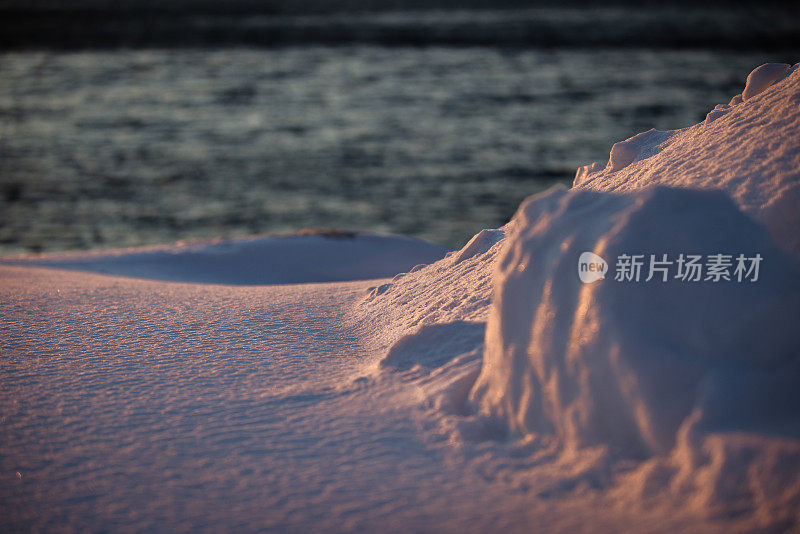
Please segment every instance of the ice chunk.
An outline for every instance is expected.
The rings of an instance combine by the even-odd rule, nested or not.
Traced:
[[[766,63],[756,68],[748,75],[745,88],[742,94],[743,100],[748,100],[761,93],[768,87],[784,76],[791,67],[789,64],[779,63]]]
[[[453,262],[458,263],[477,255],[486,253],[491,247],[503,238],[505,232],[501,229],[483,229],[470,240],[454,257]]]
[[[606,166],[600,162],[594,162],[591,164],[580,167],[577,169],[575,177],[573,181],[573,185],[577,185],[583,183],[588,180],[590,174],[598,172],[606,168]]]
[[[649,149],[651,149],[661,143],[672,135],[673,131],[664,131],[652,129],[645,132],[640,133],[624,141],[615,143],[612,147],[607,168],[614,172],[624,168],[628,166],[642,154]]]

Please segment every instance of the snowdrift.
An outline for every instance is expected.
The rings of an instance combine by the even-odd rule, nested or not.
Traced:
[[[301,235],[281,237],[263,237],[106,251],[73,253],[53,253],[10,260],[2,259],[3,263],[40,266],[167,281],[240,285],[287,284],[362,280],[388,277],[417,265],[438,260],[447,252],[446,248],[420,240],[398,236],[370,234],[333,234],[327,235]]]
[[[776,421],[792,422],[784,431],[800,431],[800,391],[793,386],[800,380],[800,346],[795,329],[796,310],[800,307],[800,271],[793,259],[772,244],[764,230],[739,211],[724,193],[658,187],[623,195],[559,189],[525,202],[516,216],[520,223],[497,264],[493,305],[487,328],[483,371],[471,394],[483,413],[504,419],[515,433],[553,434],[569,449],[605,444],[624,455],[640,457],[666,453],[674,447],[679,427],[696,410],[715,428],[777,428]],[[647,282],[649,261],[644,262],[640,281],[616,281],[613,274],[592,283],[583,283],[577,275],[580,255],[587,250],[610,260],[635,253],[675,262],[682,254],[762,256],[758,279],[687,280],[676,277],[676,263],[666,278],[659,271]]]
[[[608,161],[579,169],[572,189],[557,187],[525,201],[503,228],[481,231],[458,252],[404,238],[368,235],[266,238],[110,252],[59,254],[0,260],[0,421],[4,426],[0,465],[8,483],[0,487],[0,525],[16,530],[209,530],[348,531],[405,530],[447,532],[489,531],[716,532],[796,531],[800,526],[800,347],[796,326],[800,297],[800,68],[770,63],[752,71],[743,93],[710,111],[704,122],[681,130],[645,132],[613,145]]]
[[[796,256],[800,185],[800,71],[781,65],[765,65],[750,74],[744,98],[722,116],[679,132],[646,132],[614,146],[605,169],[596,164],[578,171],[574,190],[558,188],[528,200],[520,206],[495,269],[492,306],[487,325],[482,369],[469,396],[480,417],[505,427],[513,435],[555,443],[564,457],[599,448],[606,464],[627,460],[641,461],[639,470],[617,490],[633,501],[642,496],[634,487],[673,494],[704,514],[744,515],[760,526],[798,526],[800,503],[800,343],[795,327],[800,300],[800,272]],[[581,255],[589,251],[607,262],[587,284],[580,279]],[[708,271],[688,278],[684,269],[687,255],[699,255]],[[642,259],[641,278],[624,268],[630,256]],[[732,262],[722,277],[708,262],[718,257]],[[760,258],[758,279],[743,277],[752,265],[745,258]]]
[[[800,68],[768,63],[752,72],[743,93],[711,112],[705,122],[682,130],[645,132],[613,146],[607,164],[595,163],[578,170],[573,189],[557,187],[525,201],[505,228],[478,233],[462,250],[373,290],[365,303],[367,311],[383,318],[382,338],[389,350],[379,366],[384,370],[417,369],[412,379],[454,431],[450,442],[494,440],[539,444],[551,460],[534,462],[536,478],[600,485],[625,507],[671,505],[705,517],[735,519],[736,528],[796,528],[800,523],[800,342],[795,327],[800,302],[800,240]],[[607,264],[585,283],[581,279],[580,262],[587,252]],[[638,275],[619,267],[619,260],[634,257],[641,262]],[[475,325],[486,323],[484,342],[474,336]],[[698,270],[687,274],[686,262],[691,256]]]
[[[795,326],[800,297],[800,270],[794,260],[772,243],[764,229],[742,214],[724,193],[659,187],[622,195],[561,189],[525,202],[516,216],[520,221],[497,265],[492,309],[487,326],[483,367],[470,396],[482,416],[503,422],[514,435],[554,440],[565,455],[574,455],[591,448],[603,448],[606,462],[673,455],[694,485],[692,491],[706,497],[705,509],[758,513],[771,520],[784,520],[793,508],[760,509],[786,500],[782,492],[793,487],[788,503],[800,506],[800,440],[782,447],[781,477],[791,473],[789,486],[773,488],[775,473],[755,466],[767,452],[754,445],[732,452],[727,433],[747,434],[751,440],[771,442],[763,436],[800,439],[800,345]],[[580,255],[587,250],[605,259],[637,254],[675,259],[686,253],[762,256],[758,280],[712,280],[687,281],[658,273],[647,282],[647,264],[639,281],[616,281],[613,274],[586,285],[577,277]],[[713,463],[724,466],[698,480],[697,472],[708,447],[713,447]],[[735,499],[714,489],[737,487]],[[679,439],[691,429],[695,440]],[[713,434],[716,446],[707,441]]]

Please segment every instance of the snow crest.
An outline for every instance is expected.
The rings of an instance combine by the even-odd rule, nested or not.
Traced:
[[[659,184],[671,187],[720,189],[728,193],[742,210],[765,225],[775,240],[788,251],[800,255],[800,239],[795,229],[800,227],[800,165],[800,68],[786,64],[768,63],[757,68],[749,75],[744,92],[733,97],[728,105],[718,105],[701,124],[670,132],[649,131],[613,146],[608,166],[597,163],[578,169],[573,185],[577,188],[598,191],[628,192]]]
[[[597,162],[578,169],[573,190],[558,186],[525,201],[510,222],[498,231],[482,230],[460,252],[373,290],[365,305],[384,317],[385,356],[379,366],[385,370],[415,373],[410,381],[436,411],[449,443],[478,443],[476,450],[487,450],[486,442],[514,443],[530,463],[508,475],[543,496],[587,485],[604,488],[606,498],[628,509],[639,506],[717,519],[731,519],[742,530],[796,528],[800,519],[800,351],[794,318],[800,305],[800,239],[796,233],[800,223],[800,69],[769,63],[752,71],[743,93],[716,107],[703,123],[677,131],[650,130],[613,145],[607,165]],[[619,257],[640,255],[642,267],[636,282],[618,275]],[[698,255],[706,269],[697,280],[679,275],[679,259]],[[606,276],[579,277],[581,257],[607,262],[597,270]],[[758,275],[735,272],[737,257],[760,258]],[[732,262],[724,277],[709,276],[708,265],[715,256]],[[485,337],[477,335],[485,321]]]

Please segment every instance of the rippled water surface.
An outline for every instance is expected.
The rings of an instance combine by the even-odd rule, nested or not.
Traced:
[[[457,247],[480,229],[504,224],[522,199],[559,181],[569,183],[577,166],[607,158],[612,143],[649,128],[672,129],[696,123],[713,107],[741,91],[747,72],[764,61],[793,59],[755,53],[683,50],[599,49],[544,50],[477,47],[390,48],[357,46],[349,47],[294,47],[278,49],[160,50],[70,52],[8,52],[0,55],[0,252],[115,247],[188,239],[289,232],[318,227],[402,233]]]

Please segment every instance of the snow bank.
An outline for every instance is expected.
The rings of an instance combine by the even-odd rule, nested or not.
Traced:
[[[13,260],[1,259],[5,263],[33,265],[157,280],[242,285],[281,284],[359,280],[391,277],[418,264],[436,261],[444,256],[448,249],[438,245],[406,237],[369,234],[333,234],[332,236],[318,235],[303,235],[283,237],[265,237],[190,244],[179,244],[141,249],[124,249],[113,251],[70,253],[56,253]]]
[[[494,292],[486,329],[482,368],[468,397],[483,428],[504,428],[516,438],[555,447],[558,459],[592,467],[585,480],[626,465],[612,492],[624,503],[662,504],[669,498],[706,517],[738,517],[738,528],[796,528],[800,521],[800,343],[795,326],[800,301],[800,269],[797,231],[800,223],[800,69],[768,64],[752,72],[743,98],[735,98],[719,117],[677,132],[648,131],[613,146],[608,165],[596,163],[578,170],[573,190],[557,187],[525,201],[512,220],[493,274]],[[688,271],[687,262],[693,255],[701,271]],[[595,258],[596,266],[580,265],[587,258]],[[640,261],[640,272],[626,268]]]
[[[638,190],[654,184],[690,188],[722,189],[730,195],[744,212],[763,223],[779,243],[787,250],[800,254],[800,236],[796,229],[800,227],[800,112],[800,67],[768,63],[755,69],[749,76],[743,93],[732,98],[730,104],[717,106],[702,123],[680,130],[665,132],[651,130],[614,145],[607,166],[597,162],[577,170],[574,187],[587,190],[624,192]]]
[[[792,384],[800,381],[800,343],[795,332],[795,311],[800,305],[800,271],[793,259],[771,244],[761,227],[749,220],[723,193],[661,188],[621,195],[559,189],[524,202],[516,216],[521,222],[498,263],[492,312],[488,321],[483,370],[471,395],[483,414],[502,419],[518,434],[554,434],[568,450],[604,444],[623,454],[639,457],[666,453],[674,447],[679,427],[698,409],[707,421],[724,428],[769,426],[788,415],[800,423],[800,393]],[[626,254],[666,255],[674,261],[682,254],[762,255],[758,280],[684,281],[669,274],[665,282],[660,271],[647,283],[648,264],[645,260],[640,282],[614,280],[614,259]],[[577,274],[579,256],[588,250],[609,261],[611,270],[606,279],[584,285]],[[741,390],[745,378],[770,387]]]
[[[507,226],[481,232],[456,253],[411,239],[363,235],[333,240],[318,236],[233,241],[113,252],[50,255],[0,261],[0,405],[6,438],[0,465],[13,484],[0,487],[0,516],[29,531],[60,525],[75,530],[187,528],[301,531],[401,529],[452,532],[504,530],[607,531],[716,531],[797,530],[800,520],[800,347],[795,325],[800,299],[800,179],[800,69],[768,64],[752,72],[744,92],[714,109],[703,123],[675,132],[652,130],[613,145],[608,164],[595,163],[578,170],[573,190],[557,187],[525,201]],[[57,267],[161,280],[223,284],[278,284],[396,277],[386,281],[253,287],[163,283],[19,266]],[[697,281],[689,269],[689,255],[698,255],[702,273]],[[639,281],[628,267],[640,256]]]

